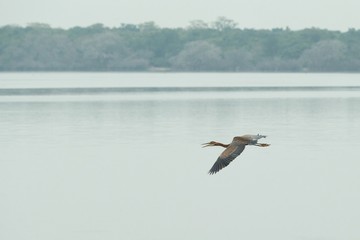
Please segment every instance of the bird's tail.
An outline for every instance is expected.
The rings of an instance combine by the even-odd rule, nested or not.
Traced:
[[[268,136],[265,135],[257,134],[257,139],[266,138]]]

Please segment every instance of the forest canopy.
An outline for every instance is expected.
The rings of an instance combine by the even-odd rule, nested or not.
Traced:
[[[199,20],[192,21],[187,28],[159,28],[153,21],[140,24],[121,24],[117,27],[110,28],[100,24],[96,24],[86,27],[75,27],[67,29],[53,28],[46,24],[30,24],[25,27],[9,25],[0,27],[0,71],[191,71],[260,72],[360,72],[360,30],[350,29],[345,32],[314,28],[295,30],[279,28],[259,30],[253,29],[239,29],[236,22],[220,16],[216,21],[209,23]]]

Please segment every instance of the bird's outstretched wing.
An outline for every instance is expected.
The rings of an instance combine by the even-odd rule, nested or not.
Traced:
[[[218,158],[217,160],[209,171],[209,174],[214,174],[221,170],[223,168],[229,165],[231,161],[232,161],[238,156],[242,153],[245,148],[246,145],[244,144],[234,145],[232,144],[224,150]]]

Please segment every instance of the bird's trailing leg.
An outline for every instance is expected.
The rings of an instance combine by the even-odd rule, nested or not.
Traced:
[[[270,146],[270,144],[264,143],[259,143],[255,144],[255,146],[262,147],[266,147]]]

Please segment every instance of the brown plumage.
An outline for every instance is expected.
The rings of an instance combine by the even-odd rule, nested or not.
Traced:
[[[203,144],[204,146],[202,147],[215,146],[220,146],[226,148],[220,155],[217,160],[209,171],[209,174],[214,174],[230,164],[232,161],[244,151],[246,145],[252,145],[260,147],[265,147],[270,146],[270,144],[264,143],[257,143],[258,139],[264,138],[267,136],[256,134],[258,135],[248,135],[238,136],[234,137],[232,142],[229,144],[225,144],[213,141]]]

